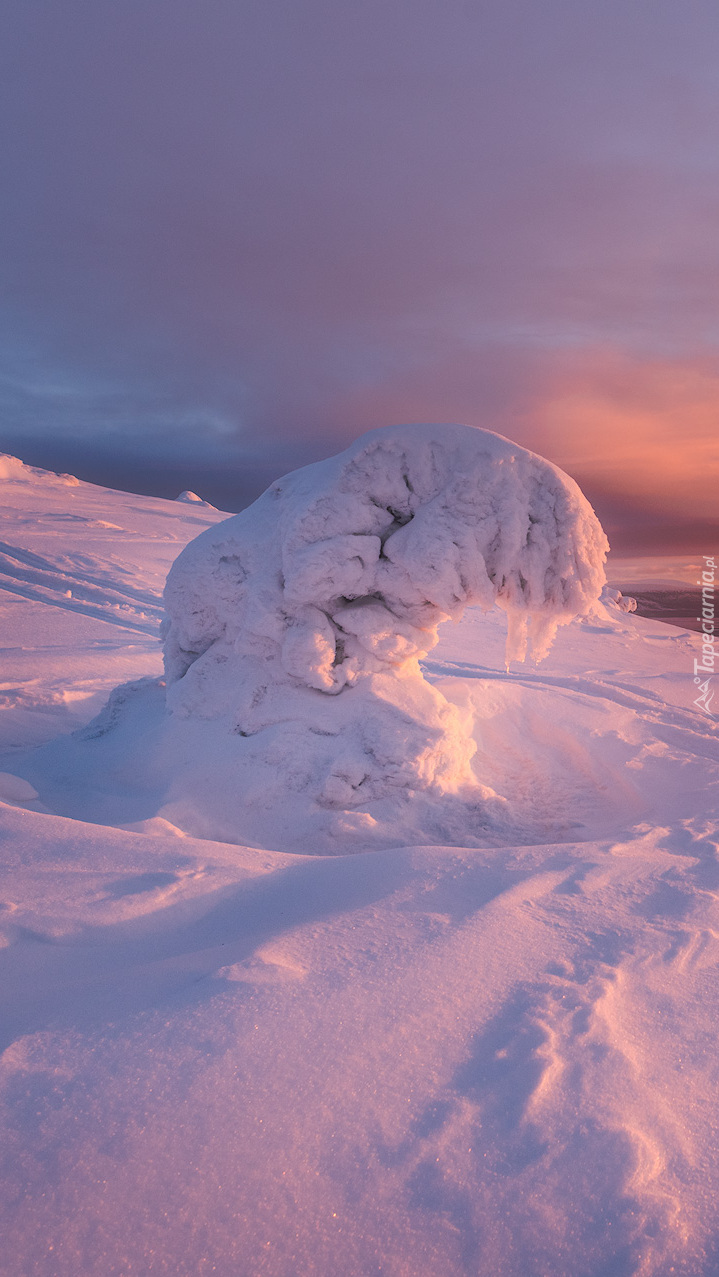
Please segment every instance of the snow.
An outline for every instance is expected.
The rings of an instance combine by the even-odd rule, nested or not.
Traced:
[[[183,828],[180,787],[192,749],[222,810],[233,768],[215,777],[223,719],[163,710],[159,632],[163,578],[180,550],[208,527],[202,546],[235,535],[236,521],[203,506],[114,493],[13,463],[0,482],[3,681],[0,704],[0,825],[3,853],[0,1097],[1,1271],[13,1277],[140,1274],[395,1277],[624,1277],[631,1274],[713,1277],[719,1266],[716,1025],[719,948],[719,753],[716,718],[694,705],[693,663],[700,637],[601,603],[561,627],[542,664],[505,665],[506,614],[471,605],[420,658],[429,716],[437,692],[476,747],[468,767],[484,793],[471,824],[461,794],[425,789],[392,816],[381,804],[320,807],[286,779],[305,762],[305,741],[293,738],[298,699],[269,732],[283,783],[250,764],[258,737],[231,736],[257,790],[244,815],[245,843],[197,838]],[[335,693],[306,685],[285,667],[278,697],[309,697],[320,730],[372,678],[399,679],[396,650],[382,669]],[[342,732],[317,739],[332,756]]]
[[[197,494],[190,490],[185,490],[179,494],[176,500],[183,503],[200,505],[206,508],[213,510],[216,509],[207,502],[206,502]]]
[[[78,486],[79,480],[70,474],[58,474],[25,464],[19,459],[7,454],[0,454],[0,479],[45,485],[51,485],[55,487]]]
[[[382,428],[361,437],[344,453],[280,479],[252,506],[194,540],[174,563],[166,584],[165,663],[171,719],[164,727],[161,755],[177,759],[162,813],[189,833],[241,842],[273,838],[274,809],[288,790],[295,794],[293,849],[332,849],[338,828],[353,827],[362,845],[411,841],[431,826],[442,841],[473,841],[477,823],[506,822],[505,805],[475,777],[470,764],[476,749],[467,717],[423,676],[419,663],[436,645],[440,623],[460,620],[466,606],[501,607],[508,616],[507,661],[524,658],[528,644],[537,660],[546,654],[559,627],[596,604],[604,581],[605,539],[597,519],[573,481],[546,461],[489,432],[462,426]]]
[[[616,609],[621,612],[625,613],[636,612],[637,608],[637,600],[630,596],[623,595],[622,592],[607,585],[602,591],[601,600],[607,607]]]
[[[282,669],[308,687],[335,692],[356,682],[360,674],[406,664],[436,645],[438,623],[460,618],[466,605],[501,605],[510,617],[510,657],[523,658],[527,640],[539,659],[547,652],[557,628],[594,603],[604,583],[603,564],[608,545],[593,511],[573,481],[550,463],[490,432],[463,426],[381,428],[363,436],[342,454],[279,479],[253,506],[197,539],[175,562],[164,591],[169,621],[165,649],[168,680],[176,682],[211,649],[232,649],[241,657],[263,656],[277,645]]]

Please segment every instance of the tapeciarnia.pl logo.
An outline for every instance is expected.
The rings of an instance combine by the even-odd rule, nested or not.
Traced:
[[[702,623],[701,635],[702,639],[701,660],[694,659],[694,683],[700,690],[693,703],[704,712],[711,713],[711,704],[714,698],[714,692],[711,685],[717,659],[715,616],[715,589],[716,565],[714,557],[704,555],[705,567],[697,584],[701,587],[702,595],[701,615],[697,619]]]

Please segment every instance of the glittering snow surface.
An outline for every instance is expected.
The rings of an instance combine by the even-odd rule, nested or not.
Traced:
[[[540,598],[532,568],[518,562],[552,468],[477,431],[485,451],[485,523],[443,479],[420,493],[430,450],[417,446],[405,485],[398,449],[373,513],[341,485],[341,464],[325,462],[326,537],[312,496],[291,476],[261,539],[245,514],[229,520],[205,505],[118,494],[0,459],[3,682],[0,697],[0,830],[3,845],[0,1270],[9,1277],[131,1274],[355,1277],[622,1277],[631,1273],[709,1277],[719,1271],[717,1116],[719,742],[715,717],[694,706],[693,663],[699,636],[631,615],[594,574],[599,546],[577,489],[556,477],[553,523],[565,529],[551,550],[549,512],[539,513],[533,563],[546,563]],[[406,703],[391,702],[432,753],[452,722],[465,747],[462,783],[393,787],[321,787],[357,750],[361,684],[384,679],[412,689]],[[508,607],[566,619],[542,664],[505,664]],[[180,550],[208,527],[171,575],[170,713],[164,705],[159,638],[164,577]],[[571,539],[576,562],[587,564],[583,598],[565,592],[574,573],[545,571]],[[250,705],[264,635],[273,712]],[[250,577],[259,587],[236,627],[237,587]],[[488,549],[501,491],[513,512]],[[186,598],[203,581],[192,633]],[[427,718],[438,704],[444,717],[427,744]],[[453,570],[433,575],[433,543]],[[238,771],[241,802],[226,792]]]

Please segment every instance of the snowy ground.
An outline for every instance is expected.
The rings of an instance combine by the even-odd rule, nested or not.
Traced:
[[[163,576],[185,542],[223,516],[205,506],[129,496],[6,465],[0,485],[3,680],[0,707],[0,808],[5,870],[2,903],[2,1243],[0,1270],[9,1277],[122,1277],[126,1274],[357,1277],[624,1277],[634,1273],[710,1277],[719,1272],[718,1057],[719,744],[716,719],[694,706],[693,664],[697,635],[617,612],[562,629],[545,663],[503,673],[504,616],[473,611],[443,634],[425,667],[446,697],[475,716],[477,774],[509,807],[506,833],[488,845],[400,845],[346,856],[340,830],[332,856],[292,852],[292,808],[277,812],[275,838],[247,848],[185,837],[170,821],[137,804],[139,762],[130,755],[102,781],[79,770],[68,734],[90,722],[115,684],[161,672],[157,634]]]

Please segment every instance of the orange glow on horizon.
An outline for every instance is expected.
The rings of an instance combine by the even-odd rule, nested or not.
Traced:
[[[593,485],[626,501],[634,498],[639,507],[649,506],[672,516],[680,514],[711,518],[719,511],[719,373],[696,362],[640,362],[615,354],[600,352],[560,374],[539,406],[533,423],[534,447],[544,452],[581,482]]]

